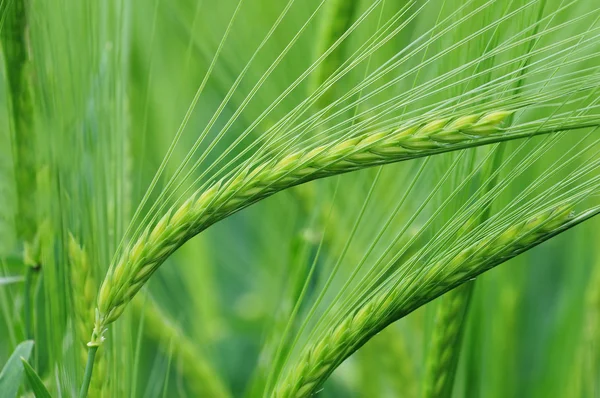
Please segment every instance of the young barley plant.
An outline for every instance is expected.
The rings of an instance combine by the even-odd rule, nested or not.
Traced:
[[[600,121],[600,7],[592,0],[405,0],[284,0],[167,1],[115,0],[93,3],[64,0],[52,3],[14,0],[0,6],[0,35],[3,60],[0,132],[0,356],[5,360],[26,337],[36,342],[25,369],[8,360],[7,369],[28,379],[9,386],[15,395],[164,397],[169,396],[348,396],[591,396],[598,386],[597,367],[588,347],[594,344],[594,283],[594,215],[598,212]]]

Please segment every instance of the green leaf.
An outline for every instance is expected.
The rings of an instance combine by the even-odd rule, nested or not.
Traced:
[[[21,358],[22,364],[23,364],[28,381],[36,398],[51,398],[51,396],[40,378],[33,368],[29,364],[25,358]]]
[[[20,358],[29,358],[33,347],[34,342],[32,340],[28,340],[19,344],[15,349],[13,353],[0,373],[0,389],[3,398],[13,398],[17,396],[20,384],[21,386],[23,372],[24,368]]]
[[[0,286],[7,285],[24,281],[24,278],[20,276],[8,276],[6,277],[0,277]]]
[[[19,269],[25,266],[22,253],[18,252],[13,252],[9,254],[8,254],[1,258],[0,259],[0,263],[1,263],[9,268],[15,269]]]

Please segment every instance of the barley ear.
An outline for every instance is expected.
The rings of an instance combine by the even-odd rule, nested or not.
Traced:
[[[97,334],[120,316],[127,304],[164,261],[170,255],[189,239],[218,221],[248,206],[277,192],[308,181],[377,165],[425,156],[441,150],[447,151],[461,144],[476,142],[496,133],[501,133],[500,126],[503,121],[512,111],[499,110],[467,117],[445,118],[389,131],[385,134],[375,133],[377,139],[373,140],[373,134],[365,134],[311,150],[294,152],[252,167],[242,166],[239,173],[213,183],[202,192],[196,192],[180,207],[169,209],[155,225],[146,229],[137,240],[126,249],[106,276],[98,297],[99,316]],[[445,143],[442,135],[449,132],[459,135],[461,140],[454,138],[452,144]]]
[[[179,212],[181,206],[170,208],[157,224],[147,226],[146,231],[122,253],[111,267],[102,284],[98,298],[98,318],[95,330],[95,341],[99,341],[102,330],[121,315],[131,300],[166,259],[187,241],[210,226],[256,202],[288,188],[313,180],[374,166],[516,138],[523,137],[525,133],[511,133],[503,130],[501,124],[513,111],[497,110],[468,117],[458,116],[425,122],[390,131],[386,134],[377,133],[377,140],[371,140],[371,134],[365,134],[308,151],[302,150],[252,166],[242,165],[238,171],[211,184],[202,191],[195,192],[192,197],[197,199],[183,203],[187,212]],[[446,133],[460,135],[460,141],[455,138],[449,144],[439,137]],[[552,133],[554,129],[529,132],[525,135]]]
[[[380,291],[360,307],[355,309],[348,315],[325,331],[319,340],[312,342],[301,352],[300,356],[277,383],[272,394],[275,397],[308,397],[316,393],[327,378],[343,361],[363,345],[373,336],[395,321],[401,318],[426,303],[471,279],[483,272],[511,258],[553,236],[567,226],[575,225],[565,207],[556,207],[541,213],[522,222],[505,227],[494,235],[476,241],[452,253],[448,256],[424,265],[418,285],[412,286],[410,278],[404,279],[393,285],[389,289]],[[511,240],[505,239],[506,231],[510,231]],[[583,218],[576,221],[581,222]]]

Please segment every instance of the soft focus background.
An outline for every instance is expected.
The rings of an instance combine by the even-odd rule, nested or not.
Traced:
[[[115,252],[179,128],[185,120],[180,140],[140,215],[144,215],[172,177],[177,176],[164,205],[178,204],[188,191],[215,177],[235,155],[254,144],[319,85],[318,69],[296,86],[283,101],[274,102],[320,55],[323,29],[334,1],[228,0],[115,0],[96,2],[75,0],[27,1],[27,66],[33,93],[30,130],[18,132],[10,106],[11,91],[5,67],[0,80],[0,229],[0,299],[0,364],[25,337],[23,282],[9,282],[9,277],[23,275],[23,223],[27,223],[41,269],[32,280],[33,352],[30,361],[54,396],[75,397],[83,376],[84,345],[93,327],[94,297]],[[301,348],[318,319],[339,310],[336,304],[360,291],[360,280],[382,254],[388,260],[421,229],[422,233],[406,250],[427,246],[437,230],[476,195],[480,177],[467,178],[478,162],[491,166],[493,145],[359,171],[302,185],[279,193],[216,224],[187,243],[163,265],[118,321],[111,325],[102,352],[101,397],[262,396],[270,372],[278,366],[275,354],[304,283],[311,277],[290,332]],[[518,116],[524,120],[536,120],[569,110],[595,109],[599,91],[587,91],[581,103],[562,96],[535,107],[535,93],[560,89],[575,76],[597,87],[600,44],[598,37],[599,4],[594,0],[563,1],[355,0],[355,8],[343,25],[361,20],[331,56],[342,64],[390,20],[400,29],[360,62],[299,120],[334,102],[392,59],[402,60],[379,79],[347,98],[360,103],[320,126],[295,132],[301,140],[290,145],[299,147],[338,122],[387,101],[392,117],[417,114],[424,108],[472,95],[464,92],[496,80],[524,85],[522,98],[534,104]],[[600,256],[597,240],[600,220],[593,219],[478,277],[467,314],[452,397],[594,397],[600,393]],[[422,397],[427,359],[439,298],[388,327],[347,360],[331,375],[319,397]],[[502,143],[503,163],[498,179],[507,185],[491,206],[498,210],[561,163],[571,162],[548,179],[554,184],[597,157],[597,132],[591,129]],[[69,252],[70,233],[89,258],[86,270],[75,270]],[[506,98],[509,84],[499,85],[471,105]],[[465,180],[459,195],[428,223],[438,207]],[[522,41],[508,50],[484,57],[507,40]],[[478,58],[482,60],[457,74],[435,79]],[[205,136],[188,163],[182,163],[200,135]],[[29,167],[30,180],[19,178],[21,167]],[[90,320],[86,323],[76,316],[78,305]],[[517,69],[527,64],[535,65],[523,75]],[[74,286],[84,272],[85,288]],[[525,169],[519,176],[510,175],[521,165]],[[342,288],[357,269],[358,277]],[[537,74],[552,61],[558,65]],[[283,14],[271,37],[263,41]],[[271,105],[275,106],[264,118],[260,115]],[[393,81],[381,94],[375,90]],[[20,393],[32,396],[25,384]],[[388,244],[397,251],[385,255]],[[322,301],[315,303],[327,283]],[[595,168],[585,178],[599,175]]]

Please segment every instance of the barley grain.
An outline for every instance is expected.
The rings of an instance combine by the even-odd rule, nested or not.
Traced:
[[[136,241],[126,248],[110,269],[102,284],[98,297],[98,311],[91,342],[95,346],[101,343],[101,336],[107,325],[113,322],[122,314],[127,304],[165,260],[184,243],[213,224],[277,192],[312,180],[383,164],[401,161],[508,139],[516,134],[506,133],[500,128],[503,122],[513,111],[497,111],[488,113],[438,120],[392,131],[361,135],[329,146],[321,146],[305,151],[300,151],[254,166],[242,166],[231,178],[225,178],[213,183],[206,190],[194,192],[179,208],[172,208],[153,226],[149,224]]]
[[[307,151],[299,151],[254,167],[246,167],[229,179],[223,179],[216,182],[203,192],[195,192],[180,208],[170,209],[151,229],[149,225],[135,243],[126,250],[109,272],[102,285],[98,301],[98,318],[93,341],[97,343],[104,327],[118,318],[125,306],[166,258],[189,239],[216,222],[264,198],[284,189],[312,180],[376,165],[409,159],[440,151],[449,150],[454,146],[486,138],[495,133],[502,134],[501,123],[512,111],[497,111],[491,113],[444,119],[392,131],[368,134],[342,141],[334,145],[317,147]]]
[[[462,345],[462,341],[468,313],[476,281],[469,281],[441,297],[435,320],[435,324],[427,359],[427,370],[424,385],[424,398],[434,398],[451,396]],[[506,143],[501,143],[495,152],[490,167],[486,174],[484,192],[488,192],[497,182],[498,174],[493,175],[493,171],[500,167]],[[459,236],[463,234],[473,225],[477,224],[477,220],[471,220],[464,224],[458,233]],[[480,217],[479,222],[485,222],[489,217],[491,211],[489,203]]]
[[[400,284],[391,290],[379,293],[327,331],[320,341],[310,344],[301,354],[297,362],[280,381],[273,392],[273,397],[307,397],[315,393],[332,372],[349,356],[376,334],[391,323],[438,296],[500,263],[545,240],[570,219],[570,207],[560,206],[506,228],[493,236],[486,237],[426,266],[419,278],[419,289],[413,291],[409,288],[410,278],[403,279]]]

